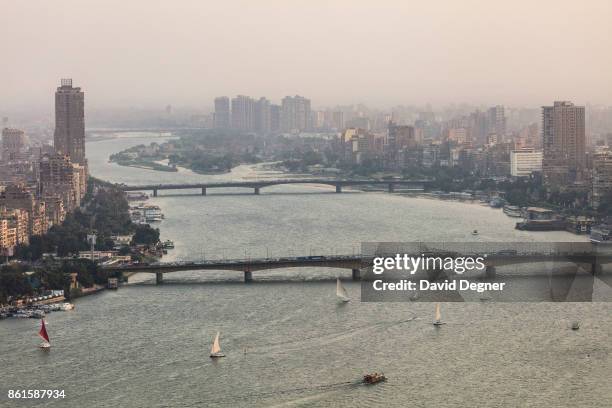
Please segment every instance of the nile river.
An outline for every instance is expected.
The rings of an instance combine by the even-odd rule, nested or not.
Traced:
[[[241,272],[182,272],[165,275],[165,285],[155,286],[153,275],[133,275],[123,288],[76,300],[76,311],[50,314],[47,319],[53,350],[46,354],[37,349],[37,320],[10,319],[0,322],[0,406],[115,407],[390,407],[520,407],[612,407],[612,327],[611,303],[448,303],[441,306],[446,325],[439,329],[432,327],[433,303],[360,303],[358,283],[345,283],[353,301],[340,305],[335,299],[335,276],[350,277],[350,271],[319,269],[293,269],[254,273],[254,284],[244,285]],[[161,207],[165,218],[159,225],[163,239],[172,239],[176,246],[163,261],[224,257],[300,255],[357,252],[361,241],[571,241],[585,239],[565,232],[531,233],[514,230],[515,220],[496,210],[477,205],[362,192],[335,193],[332,187],[288,185],[265,188],[258,197],[248,190],[210,190],[205,198],[194,192],[163,192],[148,201]],[[108,164],[108,155],[150,139],[129,137],[86,144],[91,174],[99,178],[128,184],[169,183],[204,180],[246,179],[274,176],[245,165],[226,175],[204,176],[182,170],[174,174]],[[6,400],[7,389],[65,389],[66,399],[59,401],[29,402]],[[383,370],[389,381],[375,386],[356,385],[361,374]],[[217,331],[221,331],[221,345],[227,357],[214,362],[209,359],[210,342]],[[579,332],[567,329],[575,318],[583,322]],[[469,233],[476,228],[480,234],[475,238]]]

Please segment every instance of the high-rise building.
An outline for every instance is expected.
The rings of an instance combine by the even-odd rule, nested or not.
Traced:
[[[574,181],[580,177],[585,165],[585,107],[577,106],[567,101],[556,101],[553,106],[542,106],[543,172],[546,182],[561,185],[569,181]]]
[[[231,100],[231,127],[238,130],[246,131],[250,131],[254,129],[254,113],[255,103],[253,99],[247,96],[239,95]]]
[[[70,211],[79,206],[85,191],[82,185],[83,181],[80,172],[81,166],[72,164],[68,155],[54,154],[56,155],[46,155],[41,158],[39,167],[40,187],[39,192],[42,197],[53,195],[57,195],[61,197],[63,202],[63,206],[66,210]]]
[[[214,122],[214,128],[226,129],[230,127],[230,101],[228,97],[223,96],[215,98],[214,103],[215,107]]]
[[[281,128],[281,108],[280,106],[275,104],[271,104],[270,107],[270,131],[274,133],[279,132]]]
[[[254,130],[260,134],[266,134],[270,133],[271,129],[271,120],[270,101],[263,97],[256,102],[255,101],[254,110]]]
[[[497,134],[498,140],[503,141],[506,133],[506,120],[504,106],[502,105],[498,105],[488,109],[487,114],[487,126],[488,134]]]
[[[332,124],[332,128],[339,130],[339,129],[343,129],[345,125],[344,118],[344,112],[340,111],[336,111],[332,113],[332,118],[331,122]]]
[[[607,195],[612,194],[612,151],[597,152],[593,157],[593,166],[592,189],[592,204],[594,208],[598,208],[601,203],[606,196]]]
[[[24,152],[27,146],[27,139],[24,132],[22,130],[9,128],[4,128],[2,132],[2,160],[6,162],[16,160],[20,158]]]
[[[72,79],[61,79],[61,86],[57,88],[55,95],[55,121],[54,148],[58,153],[68,155],[73,163],[75,163],[86,166],[85,151],[85,133],[84,110],[84,94],[79,87],[72,87]]]
[[[310,129],[311,103],[309,99],[297,95],[294,97],[287,96],[282,100],[281,113],[281,130],[284,132],[298,133]]]

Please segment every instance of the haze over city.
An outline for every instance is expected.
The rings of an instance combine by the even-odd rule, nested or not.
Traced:
[[[493,2],[481,0],[461,1],[381,1],[220,2],[187,0],[179,2],[62,0],[56,1],[6,2],[0,15],[0,52],[5,63],[0,64],[2,110],[51,109],[53,101],[48,94],[60,77],[72,77],[88,90],[87,108],[162,107],[167,104],[211,110],[214,96],[242,94],[280,99],[286,95],[308,95],[316,106],[358,103],[383,108],[399,104],[441,104],[465,102],[478,105],[506,104],[536,107],[554,100],[572,100],[582,104],[611,104],[612,35],[609,22],[612,5],[608,0],[590,1],[587,5],[574,1],[531,1]]]

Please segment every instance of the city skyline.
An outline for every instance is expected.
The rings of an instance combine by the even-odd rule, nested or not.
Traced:
[[[0,35],[13,41],[2,42],[0,52],[20,64],[2,64],[0,75],[4,78],[2,110],[43,107],[50,105],[42,89],[48,89],[58,77],[72,77],[89,90],[88,103],[92,108],[178,106],[209,108],[216,95],[265,95],[275,101],[287,95],[306,95],[320,107],[356,103],[383,108],[396,105],[466,103],[478,105],[539,106],[550,100],[572,100],[582,104],[612,104],[608,90],[612,88],[612,79],[606,69],[611,63],[612,38],[607,28],[612,6],[608,1],[592,1],[587,8],[574,2],[544,1],[535,5],[524,2],[493,6],[480,0],[464,4],[446,1],[431,4],[386,2],[375,6],[338,1],[331,4],[312,2],[289,6],[273,1],[255,5],[243,2],[231,4],[187,2],[176,8],[171,2],[91,5],[68,0],[52,3],[12,3],[0,19]],[[20,24],[27,19],[30,29],[23,31]],[[168,21],[181,21],[180,27]],[[78,14],[77,23],[70,16]],[[87,28],[88,36],[80,35]]]

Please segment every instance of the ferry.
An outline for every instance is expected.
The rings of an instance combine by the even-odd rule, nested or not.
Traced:
[[[167,240],[163,242],[162,247],[165,249],[174,249],[175,246],[174,245],[173,241],[169,240]]]
[[[163,217],[160,207],[155,205],[146,205],[142,207],[146,221],[151,222],[158,222],[162,221]]]
[[[503,213],[511,217],[519,218],[522,217],[522,212],[520,207],[516,206],[509,205],[505,205],[504,207],[503,205]]]
[[[530,207],[525,210],[525,220],[516,224],[515,228],[519,230],[534,231],[558,231],[565,230],[567,226],[567,222],[560,217],[551,210],[537,207]]]
[[[130,216],[132,221],[138,224],[145,224],[149,222],[161,222],[163,218],[163,215],[159,206],[155,205],[138,205],[130,208]]]

